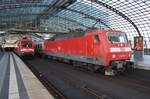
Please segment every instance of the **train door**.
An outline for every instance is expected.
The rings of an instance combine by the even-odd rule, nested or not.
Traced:
[[[104,43],[103,45],[102,43],[102,39],[101,41],[100,35],[96,34],[95,34],[93,38],[93,49],[95,61],[95,64],[102,65],[104,65],[104,58],[105,60],[104,55],[104,50],[102,50],[103,48]]]
[[[95,57],[99,57],[100,53],[100,44],[101,44],[99,35],[97,34],[95,34],[93,38],[93,47],[94,55]]]

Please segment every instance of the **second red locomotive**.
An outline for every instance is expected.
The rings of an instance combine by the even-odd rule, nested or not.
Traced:
[[[89,30],[85,32],[86,31],[72,33],[64,34],[57,35],[53,38],[44,42],[44,46],[43,49],[46,55],[54,56],[54,57],[66,59],[72,61],[88,63],[87,68],[93,69],[95,70],[97,69],[104,70],[105,74],[108,75],[114,75],[119,72],[127,70],[133,67],[133,62],[130,61],[131,55],[131,47],[129,42],[128,42],[126,34],[124,32],[113,30],[98,30],[94,29],[96,30]]]
[[[17,41],[16,44],[15,51],[19,56],[28,55],[32,55],[33,57],[35,49],[35,44],[33,40],[32,39],[24,38],[22,39]]]

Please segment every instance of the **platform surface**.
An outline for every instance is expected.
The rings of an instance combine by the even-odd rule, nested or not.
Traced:
[[[132,56],[132,59],[135,63],[135,67],[141,69],[150,70],[150,55],[143,55],[143,58],[136,60],[138,59],[134,59]]]
[[[4,53],[0,52],[0,99],[54,99],[53,97],[46,89],[42,84],[29,69],[23,62],[20,58],[13,53],[11,52],[6,52]]]

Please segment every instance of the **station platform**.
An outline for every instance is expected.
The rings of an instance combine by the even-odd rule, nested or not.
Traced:
[[[147,70],[150,70],[150,55],[143,55],[143,58],[137,60],[136,58],[135,60],[133,56],[131,60],[135,62],[135,68]]]
[[[0,99],[54,99],[54,98],[47,90],[42,84],[35,76],[30,70],[23,62],[20,58],[13,53],[11,52],[5,52],[1,53],[0,51]]]

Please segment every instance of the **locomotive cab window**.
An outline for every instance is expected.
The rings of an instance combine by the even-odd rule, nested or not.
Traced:
[[[122,33],[108,33],[107,37],[108,35],[108,40],[112,43],[127,43],[128,42],[126,34]]]
[[[22,46],[25,47],[32,47],[32,43],[30,42],[23,42]]]
[[[95,35],[94,37],[94,41],[95,43],[100,42],[100,39],[98,35]]]

